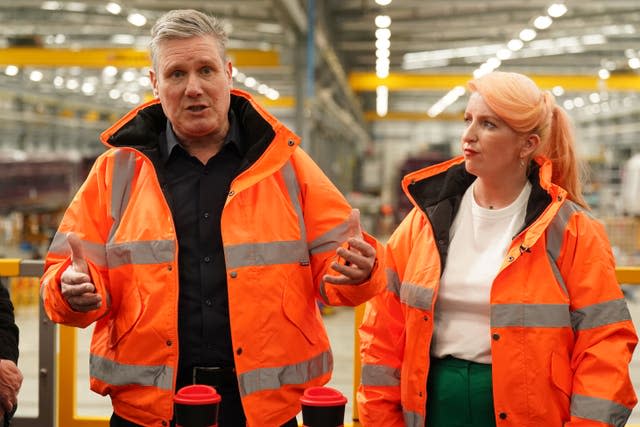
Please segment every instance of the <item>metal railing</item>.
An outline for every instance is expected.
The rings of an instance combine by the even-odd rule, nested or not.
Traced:
[[[45,314],[41,303],[39,303],[39,319],[38,390],[38,416],[34,418],[17,416],[12,423],[16,427],[108,427],[110,419],[103,417],[79,416],[76,408],[77,386],[77,328],[59,326],[59,353],[56,361],[56,325],[51,322]],[[0,259],[0,277],[40,277],[43,272],[43,260]],[[360,427],[358,411],[356,403],[356,393],[360,378],[359,338],[357,328],[361,322],[365,307],[361,305],[354,310],[355,343],[354,348],[353,420],[353,424],[345,424],[345,427]],[[617,267],[616,272],[618,282],[622,284],[640,285],[640,267]],[[54,375],[58,366],[58,376]],[[627,427],[640,427],[636,425]]]
[[[38,304],[39,308],[38,323],[38,341],[39,345],[38,360],[38,417],[18,417],[14,418],[12,425],[16,427],[32,427],[55,426],[55,405],[54,396],[56,380],[55,369],[56,325],[48,319],[41,304]],[[39,260],[0,259],[0,277],[40,277],[43,272],[43,261]]]

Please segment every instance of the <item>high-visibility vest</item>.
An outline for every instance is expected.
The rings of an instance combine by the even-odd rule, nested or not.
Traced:
[[[490,330],[494,409],[498,426],[623,426],[637,400],[629,375],[628,367],[637,338],[626,304],[615,277],[614,261],[604,228],[583,209],[568,199],[564,190],[550,183],[551,163],[538,157],[530,180],[533,185],[528,204],[525,228],[512,240],[499,272],[492,285],[490,299],[491,320]],[[367,303],[361,331],[362,374],[358,395],[360,420],[365,427],[425,427],[430,346],[433,329],[434,309],[449,237],[449,226],[456,208],[452,200],[459,199],[474,178],[465,172],[462,157],[412,173],[403,180],[403,186],[415,206],[390,238],[386,247],[387,290]]]
[[[250,144],[264,144],[262,155],[232,181],[221,219],[221,226],[227,274],[230,323],[239,388],[249,426],[279,426],[300,412],[299,398],[305,388],[326,383],[330,379],[333,362],[329,343],[316,302],[318,298],[331,305],[358,305],[384,288],[384,270],[378,265],[367,282],[359,285],[331,285],[321,279],[335,259],[335,249],[349,237],[351,207],[322,171],[298,146],[298,138],[241,91],[233,91],[232,106],[240,123],[245,123]],[[178,267],[176,235],[172,217],[147,150],[153,150],[166,120],[156,100],[134,109],[101,136],[109,148],[97,161],[66,212],[48,254],[41,289],[47,314],[56,322],[83,328],[96,321],[90,355],[90,381],[92,390],[111,397],[116,414],[145,426],[166,426],[173,415],[173,398],[178,360]],[[74,312],[60,295],[60,276],[70,261],[66,235],[72,231],[81,238],[93,281],[106,303],[100,309],[87,313]],[[375,247],[376,240],[365,234],[365,239]]]

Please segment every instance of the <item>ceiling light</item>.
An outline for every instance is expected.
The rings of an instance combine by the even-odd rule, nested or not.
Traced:
[[[389,59],[390,55],[390,53],[389,49],[377,49],[376,52],[376,57],[378,58],[382,58]]]
[[[551,26],[552,22],[553,22],[551,18],[550,17],[545,15],[546,16],[541,16],[537,17],[534,21],[534,25],[537,29],[542,30],[546,29]]]
[[[564,88],[561,86],[556,86],[552,88],[552,92],[554,96],[558,97],[562,96],[565,92]]]
[[[510,50],[515,52],[516,51],[520,50],[524,45],[524,43],[519,39],[511,39],[507,44],[507,46]]]
[[[61,9],[62,6],[61,6],[60,2],[56,1],[46,1],[42,3],[41,8],[41,9],[46,10],[57,10]]]
[[[376,111],[379,117],[383,117],[387,115],[388,109],[388,86],[381,85],[376,87]]]
[[[119,98],[121,95],[120,91],[119,90],[114,88],[109,91],[109,96],[110,98],[115,100]]]
[[[378,5],[385,6],[386,6],[390,4],[392,0],[375,0],[375,1]]]
[[[557,3],[549,6],[550,7],[546,10],[551,17],[556,18],[563,16],[567,11],[567,7],[563,4]]]
[[[385,28],[380,28],[375,31],[375,35],[377,39],[390,39],[391,33],[389,29]]]
[[[531,41],[531,40],[535,39],[535,38],[537,34],[535,30],[528,28],[526,28],[521,31],[519,35],[520,39],[525,42]]]
[[[266,95],[268,99],[275,100],[279,98],[279,96],[280,96],[278,91],[274,89],[270,88],[267,92]]]
[[[35,70],[31,72],[29,77],[31,81],[38,82],[42,80],[43,78],[43,74],[42,72],[38,70]]]
[[[391,44],[389,39],[377,39],[375,43],[376,50],[377,49],[389,49]]]
[[[87,7],[88,6],[84,3],[80,2],[69,2],[64,5],[65,9],[72,12],[82,12],[86,11]]]
[[[633,69],[639,69],[640,67],[640,58],[636,58],[638,57],[634,58],[630,58],[628,62],[629,67]]]
[[[375,23],[377,27],[382,28],[388,28],[391,24],[391,18],[387,15],[377,15],[375,19]]]
[[[8,65],[5,69],[5,74],[8,76],[15,76],[18,74],[19,70],[19,69],[17,66],[13,65]]]
[[[58,75],[53,80],[54,86],[57,88],[62,88],[64,85],[64,79],[63,77]]]
[[[147,21],[146,17],[143,15],[139,13],[131,13],[127,18],[128,22],[135,26],[141,27],[145,25]]]
[[[599,94],[596,92],[594,92],[590,94],[589,97],[590,102],[595,104],[596,103],[600,102],[601,99]]]
[[[610,73],[608,69],[603,68],[598,71],[598,75],[601,80],[606,80],[610,78]]]
[[[113,14],[116,15],[118,14],[122,11],[122,7],[117,3],[113,2],[109,2],[105,7],[105,8],[108,12]]]

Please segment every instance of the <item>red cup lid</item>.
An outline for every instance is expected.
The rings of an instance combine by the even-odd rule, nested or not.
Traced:
[[[328,387],[323,387],[319,386],[317,387],[311,387],[306,389],[300,400],[302,404],[310,406],[335,406],[342,405],[347,403],[347,398],[338,390]]]
[[[203,405],[217,403],[221,401],[221,397],[213,387],[205,385],[191,385],[181,388],[174,397],[174,402],[179,404],[194,405]]]

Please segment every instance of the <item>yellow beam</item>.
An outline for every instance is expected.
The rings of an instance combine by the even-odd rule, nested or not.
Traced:
[[[378,78],[375,73],[356,72],[349,74],[349,82],[353,90],[357,92],[368,91],[375,91],[377,86],[384,85],[391,91],[429,90],[438,91],[447,91],[457,86],[464,86],[473,76],[464,74],[428,74],[406,73],[392,73],[385,79]],[[634,74],[625,74],[623,75],[612,75],[607,81],[601,81],[596,75],[531,75],[532,79],[542,88],[549,89],[559,85],[568,91],[592,91],[600,90],[604,87],[610,90],[640,91],[640,75]]]
[[[101,48],[76,50],[68,49],[33,48],[21,48],[13,47],[0,49],[0,65],[53,67],[76,66],[88,68],[100,68],[110,65],[125,68],[129,67],[142,68],[150,65],[149,55],[146,50],[127,48],[117,48],[105,49]],[[227,54],[237,68],[258,67],[275,67],[280,65],[279,53],[275,51],[251,50],[239,50],[228,50]]]
[[[616,267],[616,276],[619,283],[624,284],[629,284],[640,285],[640,267]]]
[[[20,259],[0,259],[0,277],[12,277],[20,275]]]
[[[414,111],[402,111],[404,112],[392,111],[388,112],[385,116],[378,116],[377,112],[373,111],[365,111],[364,116],[365,120],[370,121],[427,121],[431,120],[440,121],[463,121],[463,114],[442,113],[435,118],[430,117],[425,110],[424,112]]]

